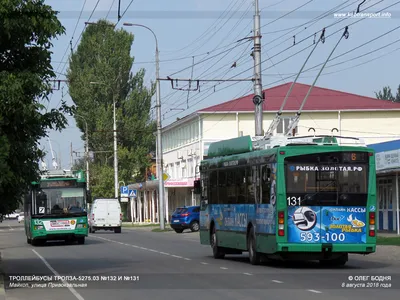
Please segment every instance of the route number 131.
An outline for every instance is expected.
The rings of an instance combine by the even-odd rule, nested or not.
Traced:
[[[301,198],[299,197],[297,198],[293,196],[294,197],[287,197],[287,205],[290,206],[300,206],[301,202]]]

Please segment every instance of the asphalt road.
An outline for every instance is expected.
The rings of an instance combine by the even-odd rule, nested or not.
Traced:
[[[248,263],[247,255],[226,257],[223,261],[212,259],[210,246],[200,246],[198,233],[190,233],[177,234],[173,232],[156,233],[141,229],[123,228],[122,233],[98,232],[89,236],[85,245],[68,245],[56,242],[38,248],[27,244],[22,226],[15,221],[4,221],[0,226],[0,249],[2,256],[2,267],[7,280],[12,276],[44,275],[53,276],[82,276],[81,281],[72,281],[66,278],[69,283],[87,284],[87,287],[42,287],[28,288],[18,287],[8,288],[9,281],[5,283],[7,300],[27,299],[32,300],[57,300],[150,299],[175,299],[266,299],[270,300],[286,298],[304,300],[374,299],[378,297],[385,299],[398,299],[400,283],[400,260],[391,260],[389,255],[376,255],[369,257],[351,257],[347,267],[329,269],[320,267],[318,263],[296,264],[269,263],[259,266],[253,266]],[[391,284],[392,288],[342,288],[342,283],[364,283],[372,281],[363,279],[356,281],[361,275],[370,276],[383,275],[392,277],[382,283]],[[352,281],[347,280],[349,276],[353,277]]]

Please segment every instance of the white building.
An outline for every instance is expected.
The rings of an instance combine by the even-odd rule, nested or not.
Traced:
[[[170,177],[165,183],[167,220],[169,220],[172,213],[177,206],[199,204],[192,192],[194,179],[199,175],[196,167],[203,158],[207,156],[208,148],[211,142],[247,135],[254,136],[255,131],[253,95],[248,96],[203,109],[189,115],[167,126],[162,130],[163,142],[164,170]],[[363,137],[367,145],[396,139],[396,128],[400,128],[400,104],[323,88],[315,87],[303,109],[299,125],[296,129],[296,133],[301,135],[308,134],[309,129],[313,128],[317,134],[331,134],[333,128],[337,128],[337,135]],[[266,131],[282,103],[291,84],[291,82],[265,90],[264,114],[263,127]],[[299,108],[310,86],[303,84],[296,83],[284,109],[283,118],[275,133],[278,135],[283,133],[289,122]]]

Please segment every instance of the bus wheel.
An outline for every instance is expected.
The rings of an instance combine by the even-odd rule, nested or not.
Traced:
[[[248,240],[248,246],[249,256],[249,260],[252,265],[256,265],[260,264],[261,260],[261,255],[256,250],[256,241],[255,236],[254,227],[252,227],[249,233]]]
[[[77,240],[78,244],[82,244],[81,245],[85,243],[85,237],[79,237]]]
[[[225,257],[225,253],[221,250],[221,247],[218,247],[218,242],[216,232],[216,230],[214,226],[213,231],[211,238],[211,246],[213,251],[213,255],[215,259],[222,259]]]

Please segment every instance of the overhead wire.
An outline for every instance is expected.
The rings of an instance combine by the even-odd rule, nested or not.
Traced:
[[[244,12],[239,20],[231,29],[227,34],[225,37],[225,39],[220,42],[217,46],[217,47],[227,38],[234,32],[236,28],[243,20],[247,12],[251,6],[252,5],[250,5],[245,12]],[[170,98],[178,92],[179,91],[175,91],[164,97],[162,102],[165,104],[167,103]],[[236,48],[239,46],[241,46],[241,44],[240,43],[237,47],[233,47],[229,49],[229,50],[223,57],[219,58],[217,63],[227,56]],[[211,67],[210,67],[199,75],[197,76],[199,77],[203,76],[207,71],[216,66],[216,64],[209,63],[211,64]],[[186,84],[182,87],[184,88],[188,87],[190,83]],[[245,40],[243,44],[247,44]],[[249,41],[247,41],[249,45],[250,45]]]
[[[172,92],[166,96],[164,96],[164,100],[163,100],[165,103],[165,98],[167,98],[167,101],[174,95],[178,92],[176,91],[174,91]],[[178,73],[188,69],[192,67],[191,66],[184,68],[179,71],[169,75],[170,77],[177,74]],[[270,5],[264,8],[263,9],[271,7],[281,3],[285,1],[280,1],[280,2],[273,4]],[[183,88],[187,88],[189,85],[189,83],[187,83],[187,84],[183,86]],[[290,13],[291,13],[295,11],[300,8],[298,8],[293,10]],[[241,40],[243,40],[248,37],[250,37],[251,36],[246,36],[246,37]],[[251,33],[254,31],[252,30],[249,32]],[[249,25],[250,25],[252,21],[250,21]],[[237,38],[241,35],[239,34]],[[243,14],[242,19],[244,16]],[[285,15],[288,15],[289,13],[288,14]]]
[[[294,12],[310,3],[314,1],[315,0],[309,0],[309,1],[302,5],[294,9],[283,15],[260,27],[260,29],[269,25],[277,21]]]
[[[216,27],[219,20],[222,20],[225,14],[232,10],[235,5],[239,0],[236,0],[236,2],[231,2],[228,6],[222,13],[206,30],[198,37],[193,41],[184,47],[177,50],[165,51],[164,52],[164,53],[168,53],[172,52],[174,53],[181,52],[181,51],[190,47],[196,45],[197,42],[202,40],[209,32],[210,31]],[[232,4],[232,9],[231,7]]]
[[[116,0],[113,0],[113,1],[109,9],[105,18],[108,19],[108,17],[114,4]]]
[[[312,25],[316,23],[323,18],[328,15],[335,11],[338,7],[340,7],[350,1],[351,0],[347,0],[347,1],[335,7],[320,15],[315,18],[315,20]],[[360,0],[357,0],[346,6],[344,7],[347,7],[359,1]],[[176,92],[176,91],[168,95],[167,97],[169,97],[177,93]],[[291,13],[295,12],[299,7],[298,8],[291,11],[289,12]],[[304,26],[303,25],[303,24],[300,25],[299,24],[297,28]],[[281,38],[290,33],[290,32],[280,37]],[[188,84],[184,86],[185,89],[188,85]],[[176,74],[177,73],[169,75],[172,76]],[[314,19],[310,21],[311,23]],[[301,31],[300,31],[301,33],[304,29]],[[185,69],[189,68],[191,67],[188,67]],[[278,46],[281,45],[280,43]],[[252,29],[251,33],[253,31]],[[263,49],[265,47],[264,45]],[[286,14],[287,15],[290,13]],[[290,48],[293,46],[289,47]],[[343,9],[342,7],[341,9]],[[277,40],[276,38],[275,40]],[[275,48],[274,46],[273,48]],[[183,68],[182,70],[184,70]]]
[[[279,62],[282,62],[292,57],[293,57],[300,52],[305,51],[303,50],[307,49],[313,45],[311,45],[305,48],[295,54],[290,56],[285,59],[284,59]],[[382,11],[399,3],[400,3],[400,1],[388,6],[377,12],[375,13],[378,13]],[[221,90],[223,90],[232,86],[236,85],[238,83],[234,83],[220,89]],[[343,30],[343,28],[340,29],[329,35],[326,37],[329,37],[337,33],[338,32]],[[354,22],[349,25],[353,25],[365,19],[365,17]],[[243,74],[244,72],[250,70],[248,69],[236,75]],[[178,113],[168,117],[170,118],[174,117],[176,115],[180,113]],[[197,102],[197,104],[201,102],[206,99],[204,99],[202,100]],[[267,68],[262,71],[264,71],[270,68],[268,66]],[[390,31],[391,32],[397,29],[397,28],[394,29]],[[381,36],[383,36],[389,33],[386,33]],[[355,48],[360,48],[360,46],[359,46]],[[277,63],[273,65],[277,65],[279,63]],[[291,78],[291,76],[287,77],[290,78]],[[345,53],[349,53],[349,51]],[[373,39],[376,40],[377,38]],[[278,82],[281,80],[277,81]]]

